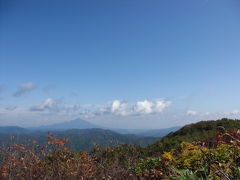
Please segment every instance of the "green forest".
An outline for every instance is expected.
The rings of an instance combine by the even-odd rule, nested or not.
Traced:
[[[213,121],[203,121],[193,124],[186,125],[177,131],[169,134],[152,144],[147,146],[124,144],[118,144],[114,146],[101,147],[95,144],[91,151],[79,151],[77,152],[66,146],[69,143],[67,138],[49,134],[45,144],[39,143],[36,139],[27,144],[21,143],[12,144],[7,147],[1,149],[1,179],[74,179],[107,179],[128,180],[149,179],[157,179],[196,180],[200,179],[225,180],[235,180],[240,179],[240,120],[225,119]]]

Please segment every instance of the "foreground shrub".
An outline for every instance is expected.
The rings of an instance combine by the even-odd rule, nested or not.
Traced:
[[[240,157],[240,145],[239,141],[238,136],[240,132],[236,133],[236,131],[226,132],[221,134],[217,134],[214,138],[211,139],[214,145],[213,148],[206,146],[207,142],[200,142],[188,143],[184,142],[180,144],[180,146],[176,149],[171,150],[173,151],[163,153],[162,157],[165,161],[165,165],[170,167],[172,166],[175,171],[175,174],[187,175],[196,176],[199,178],[209,179],[213,178],[214,179],[240,179],[239,173]]]
[[[1,161],[0,166],[1,170],[0,179],[23,180],[27,179],[32,180],[39,179],[52,180],[63,180],[67,179],[78,180],[112,179],[117,180],[147,180],[166,179],[193,180],[197,179],[230,180],[236,180],[240,179],[240,131],[226,131],[223,129],[213,137],[201,142],[181,142],[178,147],[163,153],[157,153],[151,156],[146,156],[146,149],[137,146],[133,146],[124,144],[113,147],[101,148],[97,145],[91,153],[82,151],[77,153],[65,147],[67,140],[62,138],[57,138],[50,134],[47,139],[47,143],[43,146],[40,146],[34,141],[28,145],[18,144],[0,150],[0,155]]]
[[[164,173],[164,167],[163,169],[161,158],[147,158],[143,159],[139,159],[141,160],[132,168],[132,172],[138,177],[148,179],[157,179],[165,177],[163,171]]]
[[[14,145],[6,149],[1,151],[2,157],[1,175],[1,179],[74,179],[89,178],[93,177],[93,167],[94,161],[88,154],[84,152],[78,153],[74,153],[68,149],[64,148],[66,141],[65,139],[59,139],[49,135],[48,139],[48,143],[46,146],[42,147],[38,145],[33,145],[32,147],[28,147],[21,145]]]

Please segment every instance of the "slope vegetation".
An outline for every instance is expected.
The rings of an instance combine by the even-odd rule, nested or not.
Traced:
[[[197,123],[190,124],[185,126],[180,129],[165,136],[160,140],[156,142],[148,147],[148,151],[151,153],[167,151],[171,150],[172,148],[176,148],[180,143],[184,141],[187,142],[199,141],[207,139],[213,137],[216,133],[219,128],[223,128],[226,130],[236,129],[240,129],[240,120],[236,120],[224,118],[223,119],[214,121],[215,120],[207,121],[201,121]]]

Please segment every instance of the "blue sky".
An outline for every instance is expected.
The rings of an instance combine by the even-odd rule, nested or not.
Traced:
[[[240,70],[240,2],[236,0],[147,0],[70,0],[0,0],[0,125],[15,125],[28,126],[54,123],[80,117],[98,124],[111,127],[134,128],[159,128],[180,125],[201,120],[214,119],[224,117],[240,118]]]

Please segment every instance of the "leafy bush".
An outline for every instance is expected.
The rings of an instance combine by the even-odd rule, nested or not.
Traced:
[[[44,179],[48,180],[53,179],[87,179],[112,179],[116,180],[129,179],[127,180],[162,179],[197,180],[197,179],[228,180],[235,180],[240,179],[240,130],[228,130],[221,126],[216,128],[216,130],[211,137],[202,140],[198,140],[190,142],[180,141],[177,146],[168,150],[164,149],[165,146],[164,141],[146,148],[125,144],[112,147],[107,147],[103,148],[96,145],[92,152],[75,152],[65,147],[68,140],[61,138],[57,138],[49,133],[46,144],[41,146],[35,141],[29,144],[16,144],[0,150],[0,171],[0,179],[11,179],[15,180],[22,179]],[[181,135],[177,135],[177,138],[181,139]],[[205,126],[200,126],[200,129],[205,128]],[[231,120],[226,122],[231,124]],[[158,152],[156,148],[160,148]]]

